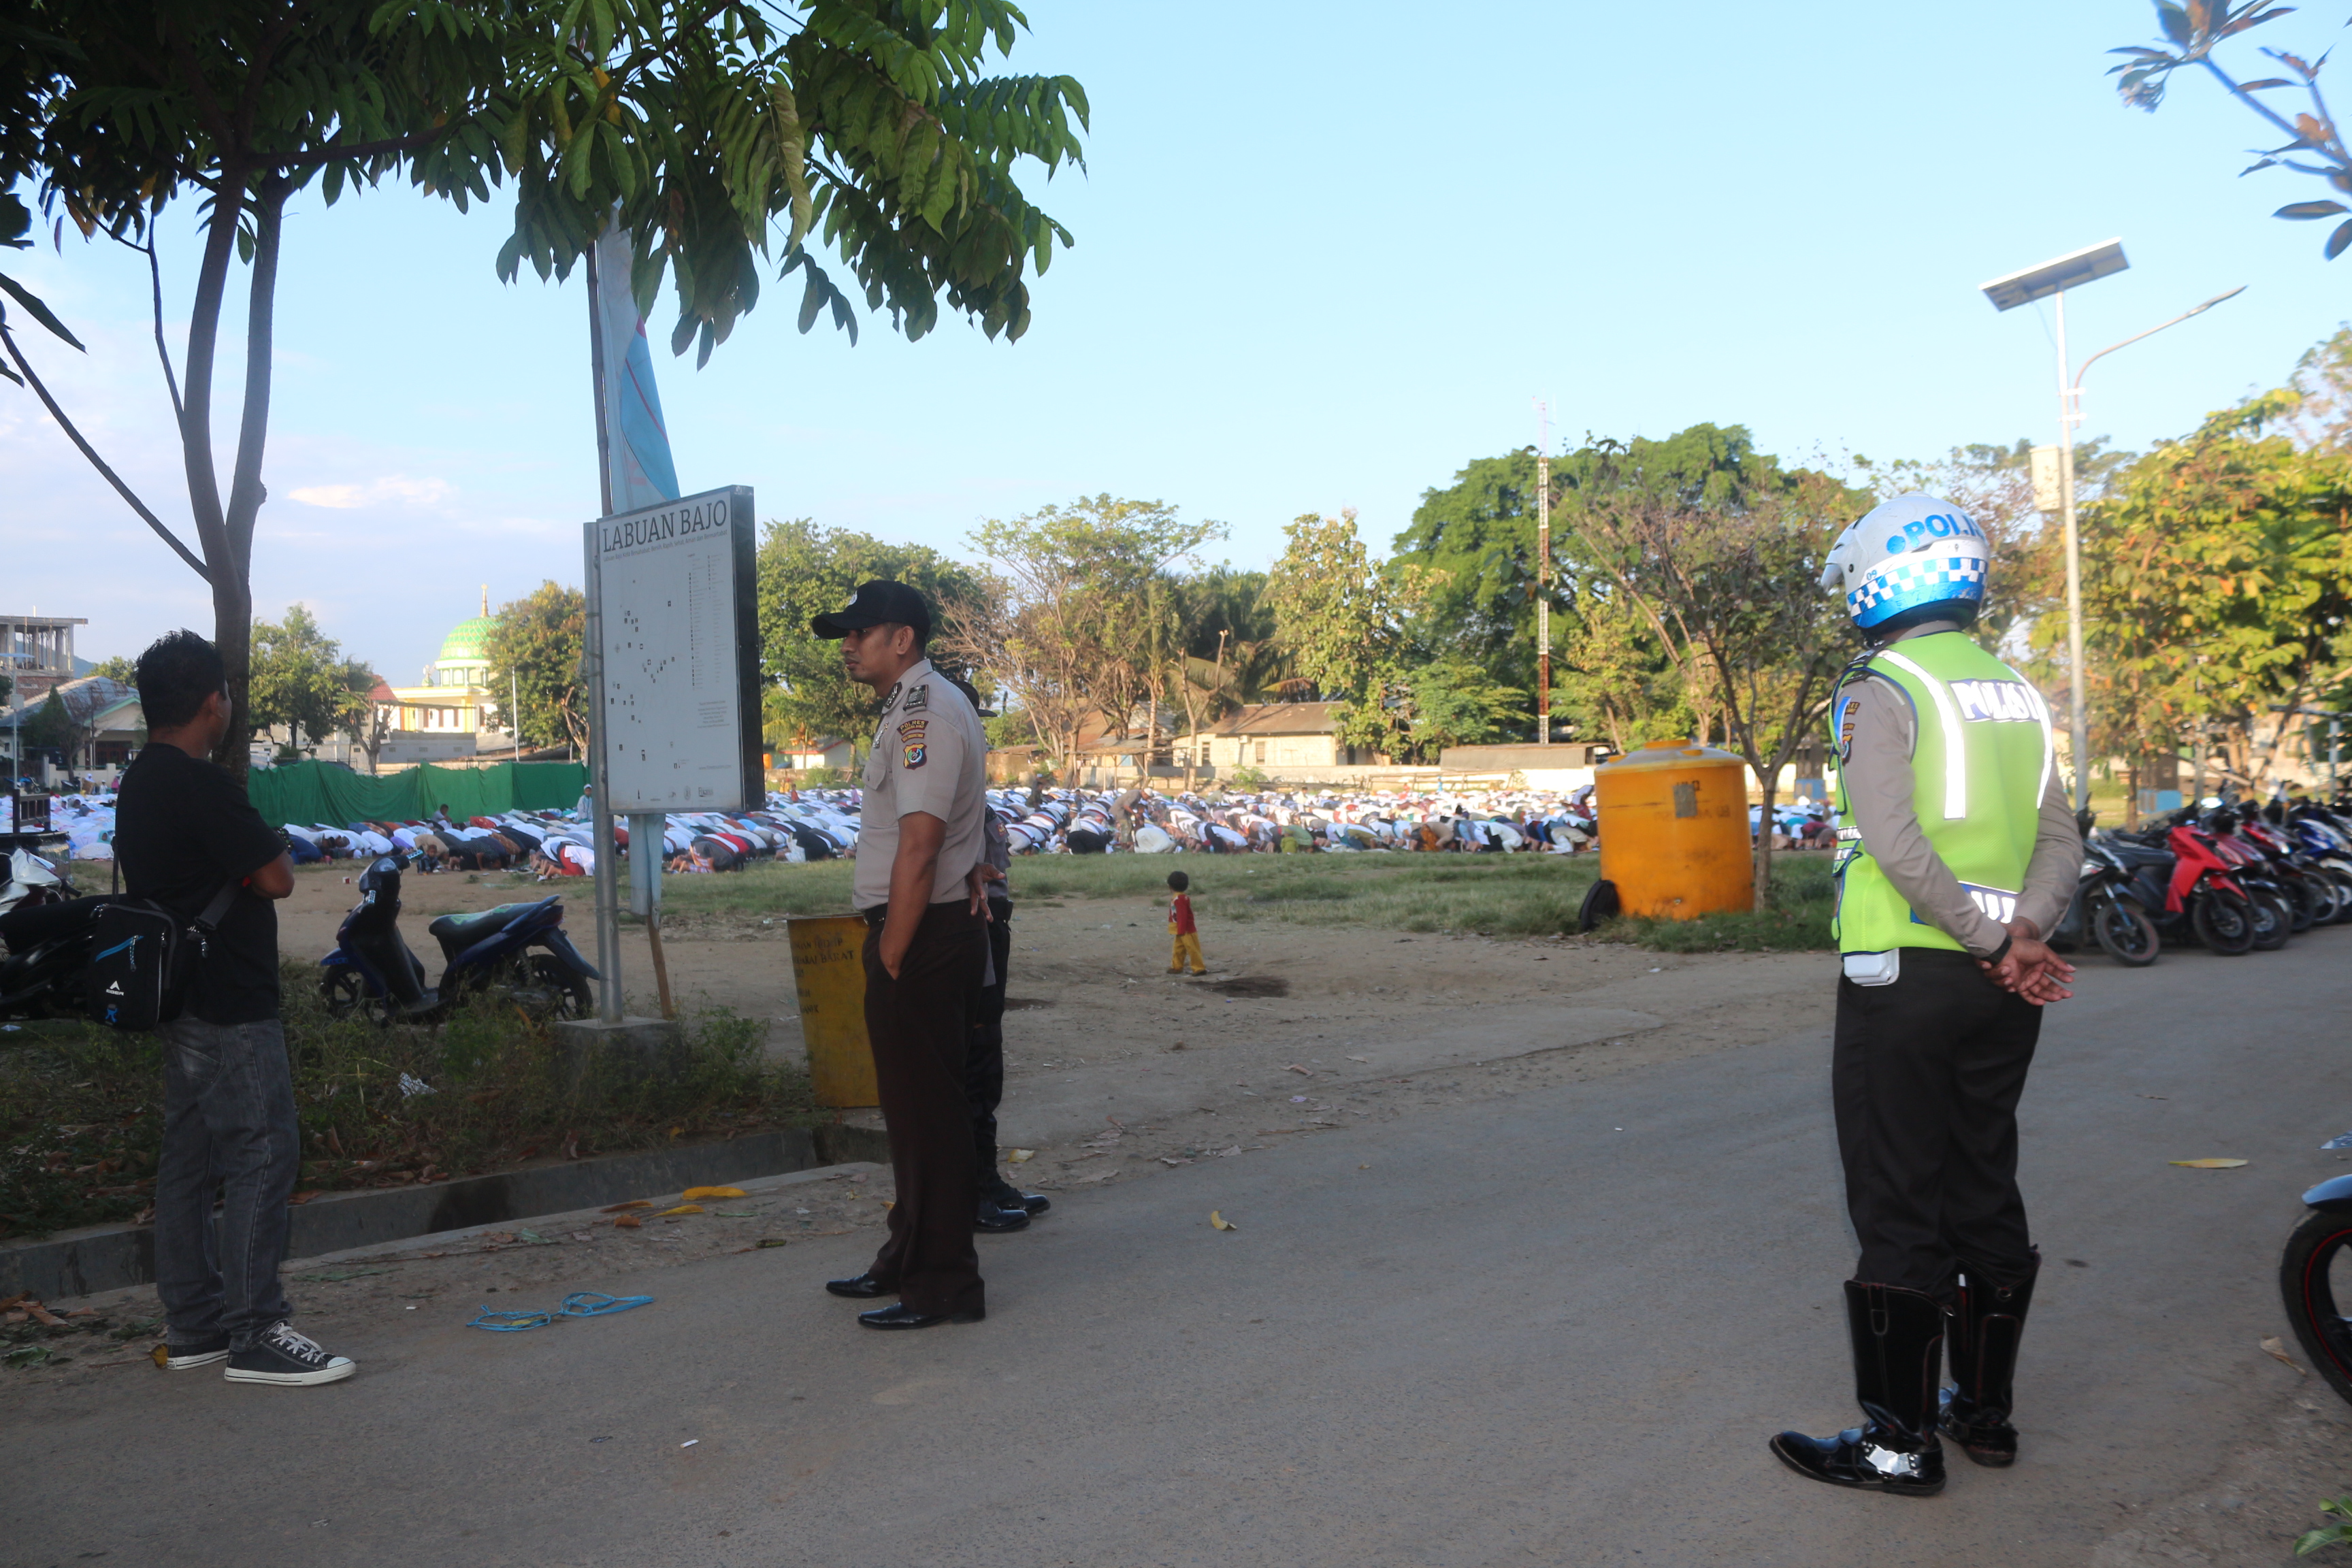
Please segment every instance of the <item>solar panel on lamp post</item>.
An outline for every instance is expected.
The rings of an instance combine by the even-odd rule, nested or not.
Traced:
[[[2055,338],[2060,398],[2060,499],[2066,570],[2071,713],[2070,738],[2074,764],[2074,804],[2080,811],[2089,800],[2089,760],[2080,582],[2080,555],[2074,491],[2074,430],[2081,422],[2081,382],[2091,364],[2107,354],[2199,314],[2244,291],[2244,285],[2220,294],[2166,321],[2112,344],[2087,358],[2071,375],[2066,348],[2064,302],[2066,289],[2128,268],[2119,240],[2110,240],[1985,283],[1979,289],[2000,311],[2046,298],[2055,298]]]

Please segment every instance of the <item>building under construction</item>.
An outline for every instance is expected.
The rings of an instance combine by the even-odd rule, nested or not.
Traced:
[[[13,678],[15,701],[42,699],[51,688],[76,678],[73,627],[88,624],[87,619],[0,614],[0,671]]]

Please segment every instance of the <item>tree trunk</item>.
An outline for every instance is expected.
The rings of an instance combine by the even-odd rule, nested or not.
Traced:
[[[282,234],[282,213],[289,188],[283,179],[272,177],[254,202],[256,237],[248,306],[246,382],[237,452],[224,528],[229,556],[225,567],[215,565],[216,617],[224,617],[222,584],[229,584],[238,615],[233,626],[219,618],[215,636],[230,674],[232,721],[224,742],[229,770],[242,779],[248,766],[251,597],[249,583],[253,532],[266,493],[260,476],[268,423],[274,345],[274,300]]]
[[[1773,818],[1778,767],[1768,773],[1759,770],[1761,785],[1761,809],[1753,849],[1754,866],[1753,910],[1760,916],[1769,907],[1769,879],[1772,849]]]

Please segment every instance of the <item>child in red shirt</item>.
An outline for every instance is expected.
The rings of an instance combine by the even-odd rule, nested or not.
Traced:
[[[1168,928],[1173,941],[1169,973],[1182,973],[1188,956],[1194,976],[1205,975],[1206,969],[1188,893],[1189,879],[1183,871],[1170,873],[1167,882],[1173,893],[1168,914]]]

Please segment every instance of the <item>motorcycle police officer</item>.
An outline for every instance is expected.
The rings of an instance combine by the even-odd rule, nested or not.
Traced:
[[[1938,1428],[1979,1465],[2012,1463],[2011,1375],[2039,1264],[2016,1184],[2016,1110],[2047,1003],[2065,998],[2073,971],[2039,940],[2065,910],[2080,871],[2081,837],[2055,774],[2051,718],[2041,693],[1968,635],[1983,600],[1990,546],[1976,522],[1951,502],[1915,492],[1885,502],[1845,531],[1832,550],[1821,586],[1840,593],[1869,647],[1850,665],[1832,700],[1839,759],[1836,934],[1843,959],[1833,1040],[1832,1092],[1848,1208],[1862,1254],[1843,1290],[1863,1425],[1822,1439],[1782,1431],[1769,1447],[1793,1470],[1824,1483],[1916,1496],[1940,1492],[1945,1478]],[[1957,1388],[1941,1387],[1946,1344]]]

